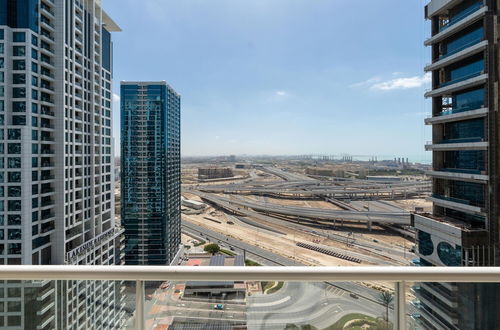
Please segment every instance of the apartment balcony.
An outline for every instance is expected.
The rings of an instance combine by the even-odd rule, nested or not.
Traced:
[[[48,286],[46,289],[41,292],[40,293],[37,297],[37,301],[42,301],[49,297],[50,296],[55,292],[55,288],[52,286]]]
[[[440,151],[463,150],[487,150],[489,143],[485,141],[474,139],[463,139],[459,140],[454,140],[442,141],[437,143],[431,142],[427,142],[425,146],[425,151]]]
[[[453,17],[449,18],[448,22],[439,27],[440,32],[444,31],[465,19],[466,18],[473,13],[477,11],[483,7],[483,1],[479,1],[464,9],[460,12],[454,15]]]
[[[456,311],[451,308],[445,303],[444,304],[438,299],[432,297],[432,295],[422,290],[415,291],[416,297],[422,302],[426,305],[434,310],[444,319],[451,324],[457,324],[458,320],[457,316]]]
[[[423,282],[418,285],[423,288],[439,299],[444,302],[451,308],[455,308],[459,305],[458,304],[455,297],[451,296],[443,290],[439,289],[435,286],[434,286],[429,283],[428,283]]]
[[[464,11],[461,16],[457,16],[455,20],[452,21],[448,24],[442,27],[439,32],[430,38],[423,43],[427,46],[437,43],[456,33],[462,29],[473,24],[474,23],[483,18],[489,7],[480,5],[481,6],[472,6],[470,11]]]
[[[53,314],[49,314],[44,318],[42,319],[41,323],[37,326],[37,330],[42,330],[46,328],[51,322],[55,321],[55,315]]]
[[[459,108],[449,109],[451,110],[442,111],[438,116],[430,117],[425,119],[425,124],[428,125],[440,124],[450,122],[466,120],[480,118],[484,117],[489,113],[489,109],[481,105],[478,109],[472,110],[464,110]]]
[[[489,180],[489,176],[487,175],[485,171],[465,169],[443,168],[442,169],[429,171],[426,172],[426,175],[433,177],[454,180],[467,181],[471,181],[476,182],[485,183]]]
[[[489,42],[486,40],[481,41],[481,39],[477,40],[469,43],[463,46],[462,49],[456,51],[452,53],[447,54],[443,56],[437,61],[425,67],[424,70],[428,72],[429,71],[437,70],[454,63],[462,60],[470,56],[481,52],[485,50]]]
[[[47,42],[51,44],[54,44],[55,42],[55,40],[53,36],[46,30],[43,30],[43,28],[40,34],[42,40]]]
[[[416,300],[411,303],[414,308],[419,312],[411,316],[417,321],[417,323],[423,327],[423,329],[429,328],[429,324],[433,327],[439,330],[449,330],[450,328],[439,319],[426,308],[422,304],[419,300]],[[426,317],[422,320],[422,316]],[[416,329],[421,329],[417,327]]]
[[[471,205],[470,201],[462,199],[436,194],[434,194],[426,199],[437,205],[444,207],[461,211],[468,213],[476,214],[480,215],[484,215],[483,211],[484,211],[482,207],[474,205]]]
[[[187,326],[199,324],[222,324],[252,328],[284,328],[287,324],[301,326],[309,324],[317,328],[342,327],[338,322],[346,315],[355,313],[364,314],[369,321],[387,325],[384,319],[387,314],[391,328],[400,330],[415,329],[411,318],[418,318],[420,313],[427,319],[433,320],[432,308],[449,311],[454,307],[441,305],[434,299],[429,299],[429,294],[416,293],[423,303],[413,300],[406,292],[408,285],[415,282],[439,282],[500,283],[500,269],[493,267],[283,267],[249,267],[237,266],[227,267],[179,266],[165,267],[143,266],[22,266],[6,265],[0,268],[0,280],[101,281],[115,281],[116,291],[102,291],[102,297],[97,301],[101,308],[119,313],[124,309],[128,315],[127,328],[141,329],[165,327],[169,324],[160,322],[181,322]],[[185,286],[187,282],[219,285],[228,283],[235,287],[241,287],[243,298],[212,298],[204,304],[178,298],[179,290],[175,291],[177,284]],[[370,295],[381,293],[362,284],[370,281],[385,282],[390,287],[393,283],[393,302],[387,306]],[[262,282],[282,283],[276,295],[253,295],[245,297],[246,286]],[[168,288],[159,288],[164,299],[160,302],[145,293],[145,284],[149,281],[169,283]],[[42,329],[53,321],[57,306],[48,306],[42,315],[37,329]],[[125,305],[122,296],[125,292],[131,296],[135,290],[135,306]],[[123,281],[135,282],[135,288],[120,290]],[[41,293],[46,298],[55,291],[49,288]],[[451,314],[442,316],[447,321],[456,321]],[[76,299],[86,301],[86,295],[80,294]],[[82,307],[81,301],[77,301],[75,312]],[[181,294],[186,295],[189,290],[187,286]],[[441,322],[437,320],[435,324],[439,326]],[[420,312],[411,314],[410,310]]]
[[[42,2],[40,6],[41,12],[46,15],[50,17],[51,18],[55,18],[55,14],[53,10],[46,2]]]
[[[450,94],[457,91],[478,86],[485,83],[488,79],[488,74],[484,73],[477,73],[470,76],[466,79],[461,79],[457,81],[452,81],[446,82],[442,84],[437,88],[432,90],[425,93],[425,98],[440,96],[446,94]]]
[[[42,15],[40,16],[41,18],[40,23],[42,27],[52,32],[55,32],[55,26],[54,24],[50,22],[51,21],[44,16]]]

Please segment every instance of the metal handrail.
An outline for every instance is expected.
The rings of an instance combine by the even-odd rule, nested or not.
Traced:
[[[189,280],[198,281],[219,281],[223,280],[242,281],[298,281],[302,282],[327,281],[347,282],[354,281],[382,281],[395,282],[395,329],[406,330],[406,282],[491,282],[500,282],[500,267],[383,267],[379,266],[367,267],[273,267],[266,266],[256,267],[241,267],[145,266],[95,266],[61,265],[26,266],[7,265],[0,267],[0,280],[95,280],[136,281],[135,312],[135,330],[145,330],[145,281],[185,281]]]
[[[288,267],[263,266],[257,267],[164,266],[115,266],[55,265],[3,265],[0,269],[0,280],[89,280],[162,281],[166,280],[181,281],[191,280],[218,281],[222,280],[251,281],[343,281],[382,281],[397,282],[401,281],[426,282],[500,282],[500,267],[434,267],[390,266],[332,267],[302,267],[298,266]]]

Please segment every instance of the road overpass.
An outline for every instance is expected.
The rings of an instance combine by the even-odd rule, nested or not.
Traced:
[[[194,194],[208,201],[218,205],[232,212],[237,213],[242,209],[249,209],[268,214],[275,214],[316,220],[333,221],[357,221],[366,222],[369,228],[373,222],[385,224],[389,224],[410,225],[410,212],[403,212],[355,211],[300,207],[279,205],[272,203],[266,203],[248,200],[240,197],[232,199],[202,192],[201,191],[185,191]]]

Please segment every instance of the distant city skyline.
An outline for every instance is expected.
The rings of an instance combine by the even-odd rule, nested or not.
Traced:
[[[183,95],[182,132],[182,156],[197,156],[235,154],[325,154],[400,155],[416,161],[428,161],[432,156],[422,147],[430,138],[430,131],[422,121],[430,112],[430,104],[423,99],[424,90],[429,88],[430,77],[421,70],[430,57],[422,42],[430,32],[422,17],[423,3],[418,1],[406,2],[386,0],[377,2],[327,1],[286,0],[241,2],[222,0],[207,2],[196,1],[192,2],[109,0],[104,5],[126,32],[115,38],[115,59],[114,120],[115,154],[119,149],[119,80],[167,80]],[[391,12],[408,14],[391,16]]]

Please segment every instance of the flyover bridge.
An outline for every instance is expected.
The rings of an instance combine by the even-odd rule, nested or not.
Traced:
[[[347,199],[356,199],[409,198],[430,192],[430,183],[424,182],[417,182],[393,184],[354,184],[342,185],[326,184],[323,182],[302,182],[272,183],[259,183],[255,182],[250,184],[207,185],[195,187],[200,191],[212,193],[260,195],[294,198],[310,198],[320,195],[324,198]]]
[[[405,211],[399,212],[363,211],[336,210],[278,205],[278,204],[253,201],[243,198],[232,199],[198,191],[189,190],[185,192],[197,195],[202,198],[214,204],[236,213],[242,209],[249,209],[267,214],[274,214],[315,220],[332,221],[342,221],[340,220],[351,221],[366,222],[369,228],[373,222],[387,224],[410,225],[411,221],[410,213]]]

